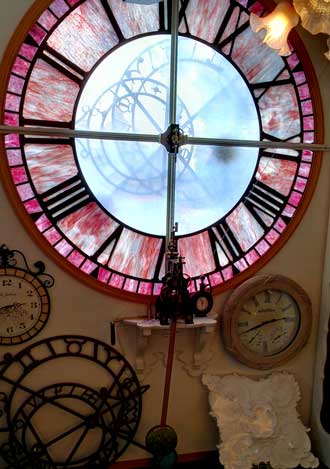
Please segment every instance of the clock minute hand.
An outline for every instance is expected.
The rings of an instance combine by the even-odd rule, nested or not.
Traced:
[[[251,328],[240,333],[239,335],[242,335],[247,333],[251,331],[262,327],[268,324],[283,320],[287,319],[286,317],[283,317],[279,318],[274,318],[263,322]]]

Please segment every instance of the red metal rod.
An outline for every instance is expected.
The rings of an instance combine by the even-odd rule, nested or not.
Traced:
[[[171,321],[169,342],[167,360],[165,380],[162,409],[161,420],[160,425],[165,426],[166,424],[169,398],[171,379],[172,370],[173,366],[174,352],[176,332],[176,320],[174,317]]]

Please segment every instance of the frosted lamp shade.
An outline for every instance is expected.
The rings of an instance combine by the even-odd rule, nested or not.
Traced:
[[[273,49],[277,51],[280,56],[288,56],[291,52],[287,40],[289,32],[299,23],[299,17],[293,8],[288,2],[284,1],[279,3],[273,11],[272,13],[262,18],[252,13],[250,16],[250,25],[252,30],[257,33],[265,28],[266,32],[263,42]]]
[[[312,34],[317,34],[321,33],[330,34],[330,0],[293,0],[293,4],[296,11],[299,15],[301,19],[302,26],[308,31]],[[328,37],[327,44],[329,50],[325,52],[325,57],[330,61],[330,40]]]
[[[301,21],[303,27],[312,34],[316,34],[321,33],[330,34],[330,0],[293,0],[293,5],[296,11],[300,17]]]

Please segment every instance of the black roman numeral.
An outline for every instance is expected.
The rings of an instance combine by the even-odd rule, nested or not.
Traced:
[[[161,280],[160,277],[160,272],[161,268],[165,253],[165,237],[162,241],[161,247],[159,252],[157,262],[155,268],[154,276],[154,280]]]
[[[119,40],[120,41],[124,40],[124,36],[121,30],[111,9],[107,0],[100,0],[101,3],[108,17],[111,24],[112,24],[113,28],[116,33]]]
[[[71,129],[72,127],[71,123],[69,122],[58,121],[46,120],[42,120],[22,117],[21,120],[21,125],[24,126],[42,127],[63,128]],[[27,129],[26,135],[29,135],[28,128]]]
[[[287,198],[272,188],[259,181],[254,180],[251,187],[244,200],[245,205],[253,215],[258,222],[266,231],[270,226],[266,224],[262,217],[258,212],[262,212],[273,220],[273,223],[281,213],[285,204],[286,204]]]
[[[244,253],[234,234],[233,233],[225,220],[224,220],[215,227],[216,232],[215,233],[209,230],[209,234],[211,239],[211,244],[216,246],[217,242],[228,259],[229,262],[232,263],[241,258],[244,254]],[[216,264],[220,265],[220,262],[215,255]]]
[[[278,142],[287,142],[291,141],[296,138],[301,138],[301,133],[289,136],[287,139],[282,139],[275,136],[267,133],[262,130],[261,132],[261,136],[260,140],[265,141],[265,148],[267,148],[266,143],[267,145],[267,141]]]
[[[51,218],[57,221],[73,213],[93,200],[84,182],[80,178],[79,176],[75,176],[47,191],[42,194],[42,202]]]
[[[103,242],[101,246],[99,246],[98,250],[93,254],[93,258],[96,262],[100,262],[104,265],[108,263],[109,262],[123,230],[123,226],[119,225],[115,230],[107,239],[107,240]],[[99,259],[101,255],[105,257],[103,259]]]
[[[219,49],[223,50],[226,46],[230,44],[230,50],[225,53],[231,56],[233,49],[235,40],[243,31],[249,27],[249,21],[247,20],[239,26],[238,26],[240,22],[242,14],[246,14],[242,8],[236,4],[236,6],[232,3],[226,13],[216,36],[214,43]],[[239,14],[237,18],[235,30],[233,32],[223,39],[221,39],[226,29],[226,27],[231,17],[235,13],[235,8],[240,8]]]
[[[189,0],[183,0],[182,2],[181,0],[181,5],[179,13],[179,26],[183,20],[185,25],[186,29],[186,32],[189,34],[190,31],[186,15],[186,10],[189,3]]]
[[[261,151],[261,157],[276,159],[293,161],[296,162],[298,162],[298,156],[296,155],[290,154],[286,154],[284,149],[281,150],[281,153],[273,152],[272,153],[271,148],[268,152],[266,151]]]
[[[232,3],[230,3],[230,5],[225,15],[224,16],[216,36],[214,41],[215,45],[219,43],[224,32],[228,24],[228,22],[235,9],[235,5]]]
[[[285,78],[277,80],[278,77],[283,73],[284,69],[282,69],[273,80],[255,83],[250,83],[250,87],[254,93],[257,100],[258,102],[262,96],[272,87],[281,86],[289,84],[292,84],[292,79],[290,78]]]
[[[76,83],[80,85],[86,76],[86,72],[78,66],[76,64],[49,47],[46,47],[43,51],[42,56],[41,56],[43,60],[63,74]]]

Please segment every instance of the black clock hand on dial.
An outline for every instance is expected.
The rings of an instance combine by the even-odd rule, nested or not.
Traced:
[[[14,302],[13,304],[7,305],[0,307],[0,314],[3,311],[9,310],[13,308],[15,308],[15,309],[20,307],[26,304],[27,303],[20,303]]]
[[[262,327],[271,323],[273,323],[279,321],[286,320],[289,318],[285,317],[280,317],[282,318],[274,318],[263,322],[255,326],[240,333],[239,335],[242,335],[247,333],[253,330],[258,329]]]

